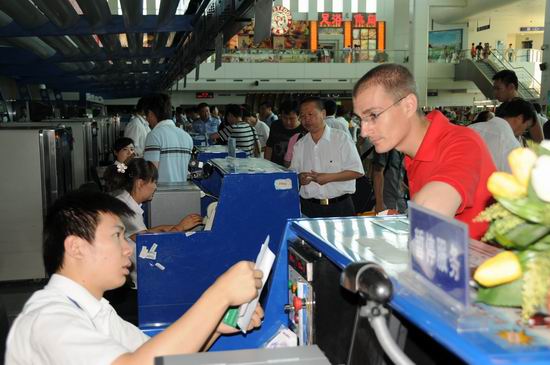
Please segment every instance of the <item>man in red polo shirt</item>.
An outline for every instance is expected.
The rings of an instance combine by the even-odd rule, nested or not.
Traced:
[[[415,81],[410,71],[401,65],[391,64],[384,64],[373,69],[363,76],[356,84],[353,91],[354,112],[361,124],[361,135],[370,139],[378,153],[385,153],[394,148],[405,154],[405,166],[408,174],[410,194],[414,202],[447,216],[456,218],[468,224],[471,238],[480,239],[487,228],[486,223],[475,223],[471,221],[489,204],[491,196],[486,186],[488,178],[496,169],[487,146],[476,132],[468,128],[454,125],[439,111],[435,111],[425,116],[419,109]]]

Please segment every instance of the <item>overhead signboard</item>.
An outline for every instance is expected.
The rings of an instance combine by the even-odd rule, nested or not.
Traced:
[[[538,26],[534,27],[520,27],[520,32],[540,31],[544,31],[544,26]]]
[[[338,28],[342,27],[343,17],[342,13],[334,13],[324,12],[319,14],[320,17],[318,25],[321,28]]]
[[[202,92],[197,92],[196,95],[196,99],[210,99],[214,97],[214,94],[211,92],[204,91]]]
[[[280,5],[273,7],[272,12],[271,33],[278,36],[287,34],[289,31],[292,24],[292,15],[289,9],[283,6]]]
[[[354,13],[352,19],[352,24],[353,28],[375,28],[377,20],[376,15],[375,13]]]

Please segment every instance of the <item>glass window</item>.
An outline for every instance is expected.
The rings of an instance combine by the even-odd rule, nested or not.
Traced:
[[[290,0],[283,0],[282,3],[282,5],[286,8],[290,10],[292,10],[290,6]]]
[[[369,13],[376,13],[377,7],[377,0],[366,0],[366,12]]]
[[[176,11],[176,15],[184,15],[189,5],[190,0],[180,0],[179,4]]]
[[[325,7],[324,6],[325,1],[323,0],[317,0],[317,12],[324,12]]]
[[[353,13],[357,13],[358,11],[359,0],[352,0],[351,7],[352,14]]]

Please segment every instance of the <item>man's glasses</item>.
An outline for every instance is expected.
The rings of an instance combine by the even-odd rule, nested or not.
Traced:
[[[406,96],[404,96],[399,99],[388,107],[377,113],[373,112],[369,114],[362,118],[359,116],[355,114],[353,114],[351,118],[352,122],[356,124],[356,125],[360,125],[363,123],[376,123],[376,120],[384,113],[396,105],[403,100]]]

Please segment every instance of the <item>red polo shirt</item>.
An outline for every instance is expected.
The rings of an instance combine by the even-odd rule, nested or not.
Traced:
[[[442,113],[436,110],[426,116],[430,124],[422,142],[414,158],[405,157],[405,165],[408,176],[411,198],[429,182],[438,181],[449,184],[460,194],[462,201],[455,218],[468,224],[470,237],[476,239],[480,239],[488,227],[487,223],[475,223],[471,221],[490,203],[491,195],[487,188],[487,181],[489,177],[496,169],[490,153],[485,143],[475,131],[466,127],[453,125]]]

